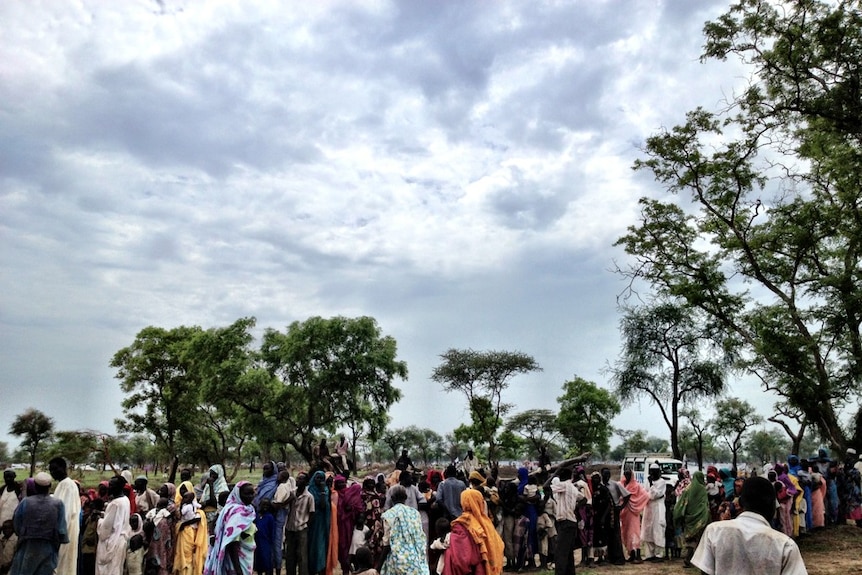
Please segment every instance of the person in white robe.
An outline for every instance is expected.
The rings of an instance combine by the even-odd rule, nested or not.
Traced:
[[[123,573],[123,568],[126,557],[127,545],[129,532],[130,502],[123,492],[125,481],[121,476],[115,476],[109,482],[108,492],[111,498],[106,507],[104,516],[99,522],[97,530],[99,538],[96,553],[96,575],[118,575]]]
[[[69,542],[60,546],[58,564],[54,575],[77,575],[78,545],[79,540],[81,503],[79,487],[75,481],[68,477],[66,460],[58,457],[49,461],[49,472],[53,479],[58,482],[53,495],[62,501],[64,505]]]
[[[665,545],[666,511],[664,498],[666,493],[666,481],[662,478],[659,466],[654,463],[649,466],[649,478],[650,486],[648,490],[649,498],[643,513],[641,525],[641,538],[645,553],[644,560],[649,561],[661,560],[663,556]]]

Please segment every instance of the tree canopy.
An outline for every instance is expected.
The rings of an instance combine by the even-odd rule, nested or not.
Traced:
[[[844,448],[848,436],[839,416],[845,405],[858,409],[862,380],[862,164],[862,65],[862,1],[793,0],[779,4],[765,0],[745,0],[733,5],[726,14],[705,26],[704,60],[737,57],[752,71],[750,85],[717,114],[699,108],[687,114],[685,123],[648,138],[645,159],[636,163],[636,168],[650,170],[669,194],[659,199],[642,198],[640,220],[619,241],[635,262],[621,271],[633,279],[644,279],[658,292],[680,298],[729,330],[744,348],[743,366],[805,415],[835,447]]]
[[[40,445],[52,436],[54,428],[54,420],[35,408],[29,408],[14,419],[9,429],[9,433],[22,438],[21,445],[28,454],[30,461],[30,478],[34,475],[37,455]]]
[[[610,438],[613,433],[612,421],[621,411],[620,403],[609,391],[600,387],[594,383],[578,377],[563,384],[563,395],[557,398],[559,409],[556,421],[560,434],[565,438],[569,453],[573,455],[589,451],[605,454],[610,450]]]

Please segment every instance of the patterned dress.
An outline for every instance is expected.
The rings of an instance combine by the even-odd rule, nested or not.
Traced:
[[[418,511],[402,503],[398,503],[382,515],[386,528],[390,550],[382,566],[381,575],[428,575],[428,566],[426,556],[426,538],[422,528],[420,515]]]

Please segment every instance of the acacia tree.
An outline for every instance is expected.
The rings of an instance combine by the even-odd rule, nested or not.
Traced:
[[[726,398],[716,402],[714,418],[710,421],[710,425],[716,436],[722,438],[731,452],[733,470],[737,469],[738,454],[748,433],[751,428],[760,424],[763,420],[762,416],[758,415],[754,407],[746,401],[735,398]]]
[[[40,445],[52,436],[54,427],[54,420],[35,408],[29,408],[14,419],[9,429],[10,434],[22,438],[21,447],[29,454],[30,470],[30,478],[34,475],[37,455]]]
[[[503,401],[503,392],[508,388],[511,378],[517,375],[541,370],[534,358],[521,352],[491,351],[480,352],[470,349],[463,350],[451,349],[441,355],[442,363],[434,369],[431,378],[443,386],[444,390],[462,392],[467,399],[471,417],[471,424],[460,426],[455,435],[461,438],[469,438],[472,442],[487,445],[489,466],[494,474],[499,465],[498,442],[497,435],[505,417],[511,409],[512,405]]]
[[[704,454],[704,446],[711,442],[708,432],[709,426],[709,422],[703,419],[698,409],[694,407],[690,407],[682,410],[679,414],[688,421],[688,434],[691,439],[691,444],[694,449],[699,470],[703,470]]]
[[[610,392],[587,380],[576,376],[574,379],[563,384],[563,395],[557,398],[559,409],[556,422],[561,435],[566,439],[570,453],[579,454],[589,451],[593,452],[606,453],[610,450],[609,441],[613,432],[612,421],[621,411],[620,403]]]
[[[801,410],[833,447],[843,451],[848,439],[838,416],[846,405],[858,406],[862,382],[862,190],[862,110],[859,93],[862,77],[862,4],[857,0],[794,0],[778,4],[767,0],[745,0],[733,5],[726,14],[705,26],[704,60],[737,57],[753,71],[750,85],[719,115],[700,109],[688,113],[684,124],[647,139],[646,159],[636,163],[636,169],[649,169],[670,194],[664,199],[641,198],[641,221],[618,241],[636,261],[622,272],[630,278],[644,278],[656,291],[681,298],[732,332],[745,350],[745,366],[791,405]],[[693,201],[693,208],[684,206],[685,195]]]
[[[549,409],[531,409],[511,416],[505,426],[505,431],[513,434],[520,438],[530,449],[531,453],[536,455],[549,452],[556,439],[561,435],[556,414]]]
[[[779,461],[783,459],[787,452],[787,440],[781,432],[775,429],[760,429],[753,432],[745,443],[745,451],[750,459],[758,461],[761,465],[771,462]],[[793,453],[799,453],[796,451],[790,451]]]
[[[785,402],[779,402],[774,405],[775,413],[766,419],[779,425],[791,440],[791,453],[797,454],[802,453],[800,449],[808,426],[808,421],[801,409],[789,405]],[[791,427],[791,422],[795,423],[797,428]]]
[[[731,365],[733,356],[721,329],[688,306],[666,301],[647,306],[627,309],[621,322],[623,349],[612,370],[616,394],[625,404],[644,397],[657,406],[670,434],[671,450],[676,458],[682,457],[678,440],[680,411],[686,403],[719,396],[725,390],[725,375]]]

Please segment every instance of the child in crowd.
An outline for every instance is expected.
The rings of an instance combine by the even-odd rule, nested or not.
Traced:
[[[364,546],[357,549],[354,555],[354,570],[352,575],[379,575],[378,571],[373,568],[373,558],[371,550],[367,547]]]
[[[188,521],[198,519],[197,510],[201,508],[201,505],[196,500],[194,491],[189,491],[182,495],[182,501],[180,510],[181,512],[181,521]]]
[[[349,561],[352,566],[354,563],[354,558],[356,551],[360,548],[365,546],[368,537],[370,533],[370,529],[366,524],[365,514],[360,514],[357,518],[354,530],[353,530],[351,542],[349,549]]]
[[[555,500],[549,496],[544,504],[543,512],[539,516],[537,520],[537,528],[539,547],[540,565],[542,569],[554,569],[553,556],[555,540],[557,534],[555,526]]]
[[[449,547],[451,524],[446,518],[442,517],[436,520],[435,525],[435,532],[438,536],[431,542],[430,549],[441,551],[436,567],[436,571],[437,575],[442,575],[443,571],[446,551]]]
[[[259,505],[259,511],[255,523],[257,530],[254,535],[256,546],[254,553],[254,572],[260,575],[272,575],[274,567],[274,553],[273,544],[275,537],[275,519],[272,513],[272,505],[270,499],[264,498]]]
[[[89,504],[89,512],[85,517],[82,529],[81,548],[81,575],[95,575],[96,561],[96,550],[98,542],[98,534],[97,529],[99,520],[103,515],[105,503],[103,499],[93,499]]]
[[[14,532],[13,519],[5,520],[0,529],[0,575],[5,575],[9,573],[17,542],[17,536]]]
[[[130,516],[129,522],[128,545],[125,566],[125,575],[142,575],[143,567],[144,544],[143,527],[143,523],[139,514],[135,513]]]

